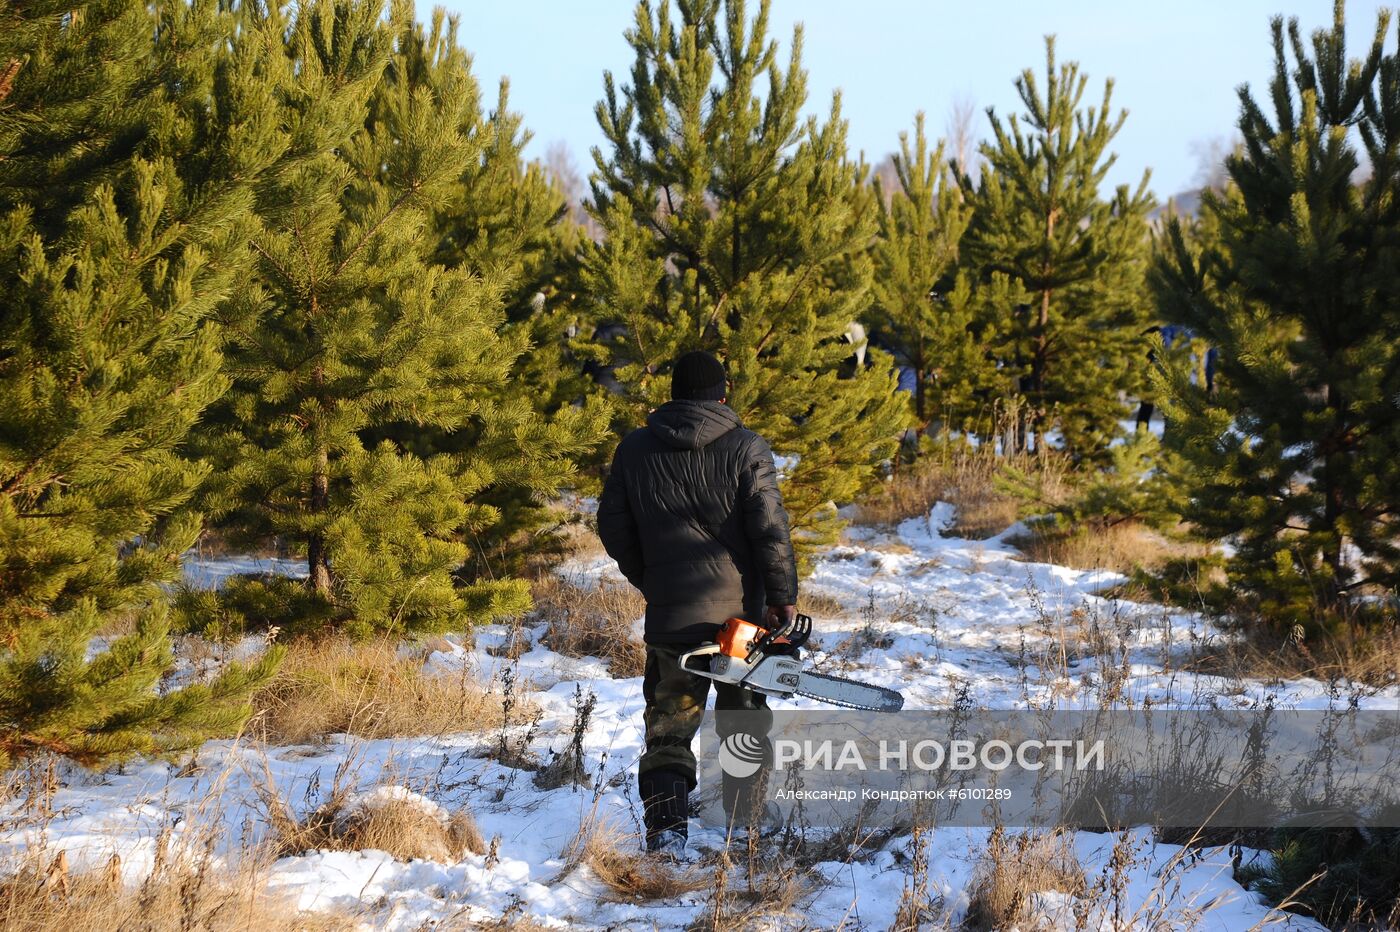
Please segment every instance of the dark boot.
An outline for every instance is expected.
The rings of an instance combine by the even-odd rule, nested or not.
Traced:
[[[643,804],[647,849],[651,852],[677,846],[683,848],[688,835],[688,801],[690,782],[686,775],[674,770],[660,768],[638,775],[639,794]]]

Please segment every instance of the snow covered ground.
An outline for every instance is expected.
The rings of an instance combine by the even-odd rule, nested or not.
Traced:
[[[240,575],[279,575],[304,579],[309,573],[305,561],[274,557],[237,556],[206,556],[192,553],[186,559],[183,567],[185,581],[192,586],[206,588],[217,588],[228,578]]]
[[[490,758],[496,731],[369,741],[342,736],[320,745],[281,747],[211,741],[188,763],[143,762],[99,774],[67,769],[43,824],[19,824],[0,811],[0,853],[18,857],[34,846],[67,851],[74,866],[102,867],[117,852],[128,878],[142,877],[164,843],[211,844],[217,856],[231,860],[268,833],[267,794],[272,790],[302,815],[347,785],[363,805],[404,798],[433,812],[470,809],[494,850],[451,864],[397,861],[380,852],[312,852],[280,859],[267,871],[266,884],[293,897],[301,907],[354,913],[367,927],[411,929],[449,922],[454,928],[516,915],[558,928],[684,928],[712,908],[708,887],[667,901],[622,902],[586,866],[571,866],[565,854],[581,825],[595,819],[635,833],[639,819],[632,775],[641,747],[641,680],[611,678],[603,660],[562,657],[540,645],[544,625],[519,630],[493,625],[466,639],[437,640],[423,672],[518,683],[543,713],[530,748],[543,759],[567,745],[579,693],[597,696],[584,744],[592,787],[536,788],[530,775]],[[816,667],[901,689],[910,708],[943,708],[958,698],[985,708],[1072,708],[1102,704],[1250,707],[1271,700],[1277,707],[1314,708],[1337,702],[1395,709],[1400,695],[1311,682],[1227,681],[1181,672],[1179,661],[1197,639],[1223,636],[1197,616],[1160,606],[1107,600],[1095,594],[1119,581],[1115,576],[1020,561],[1005,535],[977,542],[946,537],[953,509],[941,505],[889,533],[853,527],[842,544],[822,553],[805,590],[831,608],[817,622]],[[1109,874],[1109,860],[1130,855],[1115,907],[1127,926],[1245,930],[1270,920],[1291,928],[1321,928],[1306,920],[1277,914],[1232,879],[1232,853],[1222,848],[1187,853],[1144,830],[1123,835],[1079,832],[1071,846],[1091,885]],[[767,918],[770,928],[889,929],[910,879],[911,837],[890,839],[876,850],[816,864],[814,878],[786,915]],[[968,884],[989,837],[986,828],[940,828],[926,833],[928,892],[954,922],[967,907]],[[1035,911],[1055,927],[1075,927],[1072,896],[1050,893],[1035,899]],[[566,576],[620,584],[608,560],[588,557],[559,568]],[[246,568],[242,563],[204,560],[190,566],[190,578],[209,585]],[[1105,900],[1093,909],[1085,928],[1114,928],[1113,910]],[[529,647],[513,661],[500,648],[514,635]],[[692,868],[713,876],[716,865],[704,861]],[[698,831],[699,848],[720,844]],[[742,856],[733,883],[742,886]]]

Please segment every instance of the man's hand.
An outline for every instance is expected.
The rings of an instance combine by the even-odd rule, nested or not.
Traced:
[[[765,613],[764,626],[770,631],[775,631],[794,621],[796,616],[796,605],[783,605],[779,606],[769,605]]]

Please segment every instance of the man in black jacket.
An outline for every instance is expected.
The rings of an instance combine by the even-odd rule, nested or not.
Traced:
[[[651,412],[646,427],[631,432],[619,445],[599,503],[598,522],[601,541],[628,581],[646,597],[645,637],[647,657],[644,681],[646,748],[638,767],[638,788],[643,803],[649,850],[683,848],[686,839],[688,795],[697,783],[697,761],[689,745],[698,731],[712,681],[680,669],[678,657],[714,637],[728,617],[741,617],[767,628],[777,627],[796,613],[797,577],[787,515],[782,502],[771,448],[759,435],[746,429],[725,402],[729,386],[723,364],[705,352],[690,352],[677,359],[672,375],[672,401]],[[766,736],[766,697],[733,685],[716,684],[716,711],[757,712]],[[726,812],[735,819],[749,807],[752,781],[732,781],[726,774],[722,797]],[[727,730],[722,714],[716,724],[722,738]],[[744,722],[753,731],[755,715]]]

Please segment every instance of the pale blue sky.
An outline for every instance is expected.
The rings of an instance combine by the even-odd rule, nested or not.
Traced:
[[[1275,12],[1298,16],[1306,33],[1330,23],[1333,0],[997,0],[971,4],[946,0],[773,0],[771,31],[786,52],[794,21],[804,22],[810,111],[825,113],[833,90],[841,88],[851,147],[875,161],[896,148],[899,132],[910,127],[916,110],[925,110],[932,132],[941,135],[954,102],[963,98],[977,104],[976,132],[984,136],[988,104],[1003,112],[1019,104],[1011,81],[1025,66],[1043,67],[1043,35],[1054,32],[1060,60],[1077,59],[1092,81],[1085,98],[1097,102],[1105,76],[1116,78],[1114,103],[1129,109],[1129,118],[1113,149],[1120,155],[1109,182],[1135,184],[1145,166],[1153,169],[1152,189],[1162,198],[1192,185],[1198,173],[1201,146],[1232,133],[1238,108],[1235,86],[1246,81],[1261,91],[1271,72],[1268,20]],[[510,77],[512,109],[522,112],[535,137],[527,153],[538,157],[556,139],[567,143],[583,175],[591,168],[588,148],[601,142],[592,109],[601,96],[605,68],[624,81],[632,59],[622,33],[632,22],[634,3],[626,0],[451,0],[446,7],[461,16],[461,41],[474,56],[477,77],[491,88],[503,75]],[[1378,1],[1352,0],[1348,5],[1349,54],[1358,55],[1373,32]]]

